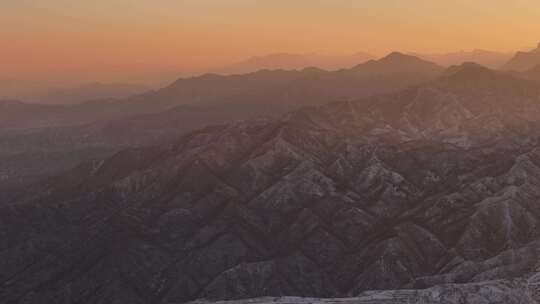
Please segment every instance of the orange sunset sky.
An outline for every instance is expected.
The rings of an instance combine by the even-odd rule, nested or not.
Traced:
[[[98,81],[136,81],[165,73],[185,74],[225,65],[253,56],[277,52],[303,53],[346,54],[363,51],[378,55],[394,50],[431,53],[479,48],[502,51],[510,51],[536,45],[540,38],[540,1],[534,0],[241,0],[0,0],[0,79],[13,79]]]

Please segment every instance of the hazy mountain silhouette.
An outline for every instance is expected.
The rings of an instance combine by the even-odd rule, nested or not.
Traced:
[[[0,99],[15,99],[22,100],[28,103],[49,104],[76,104],[85,102],[98,100],[126,98],[135,95],[143,93],[150,90],[150,88],[142,85],[118,83],[90,83],[77,86],[67,87],[62,87],[52,84],[12,80],[0,81]]]
[[[104,159],[90,161],[34,187],[32,191],[2,207],[0,221],[2,265],[0,297],[8,303],[75,303],[181,303],[196,299],[236,299],[267,296],[342,297],[360,296],[364,303],[438,303],[533,303],[539,299],[540,235],[540,200],[540,87],[535,83],[471,63],[449,68],[436,80],[388,94],[297,109],[278,119],[249,120],[203,128],[157,146],[124,150]],[[410,67],[409,57],[395,53],[381,62],[367,64],[372,70],[389,71],[389,61]],[[364,292],[405,289],[391,292]],[[409,291],[432,287],[429,291]]]
[[[346,56],[336,56],[312,54],[296,54],[280,53],[257,57],[252,58],[223,68],[216,71],[216,73],[223,74],[242,74],[249,73],[265,69],[272,70],[282,69],[285,70],[299,70],[310,67],[314,67],[326,70],[335,70],[348,68],[375,58],[372,55],[361,52]]]
[[[508,62],[503,66],[503,70],[510,70],[514,71],[523,72],[533,68],[540,64],[540,44],[539,42],[537,49],[533,50],[529,52],[519,52]]]
[[[511,59],[513,55],[510,53],[495,52],[486,50],[477,49],[470,51],[463,51],[440,54],[416,54],[421,58],[428,60],[443,66],[448,66],[459,65],[466,62],[474,62],[493,69],[498,69]]]
[[[149,87],[143,85],[116,83],[89,83],[77,87],[54,89],[50,89],[41,94],[31,97],[31,101],[34,102],[52,104],[74,104],[98,100],[126,98],[134,95],[138,95],[151,90]]]
[[[371,76],[401,73],[412,73],[435,74],[441,71],[441,67],[434,63],[423,60],[415,56],[405,54],[398,52],[393,52],[388,55],[378,60],[371,60],[365,63],[360,64],[351,69],[352,72],[358,75]]]
[[[441,72],[442,68],[432,63],[414,57],[397,53],[393,53],[379,60],[372,60],[349,69],[334,71],[327,71],[315,68],[307,68],[299,71],[271,70],[262,70],[254,73],[227,76],[223,75],[211,74],[185,79],[180,79],[171,85],[152,94],[139,97],[140,101],[134,99],[131,104],[146,104],[149,99],[153,106],[165,106],[169,104],[220,104],[229,102],[238,103],[258,103],[271,104],[278,103],[284,106],[293,106],[297,104],[315,104],[340,99],[352,99],[386,92],[422,82],[435,77]]]
[[[66,106],[54,105],[47,106],[37,105],[33,111],[33,105],[23,104],[4,104],[4,111],[0,112],[0,128],[22,128],[84,124],[99,120],[109,120],[141,114],[161,112],[182,105],[193,105],[204,106],[230,104],[242,105],[255,104],[264,105],[264,109],[272,113],[288,111],[304,105],[315,105],[337,100],[349,100],[393,91],[434,79],[442,72],[443,68],[415,57],[393,52],[384,58],[367,62],[348,69],[331,72],[314,68],[293,71],[277,70],[263,70],[253,73],[229,76],[212,74],[189,78],[183,78],[162,89],[146,93],[127,99],[97,102]]]

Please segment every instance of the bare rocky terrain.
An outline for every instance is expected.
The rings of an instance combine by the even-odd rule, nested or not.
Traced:
[[[4,303],[180,303],[204,299],[208,301],[269,297],[244,303],[537,303],[540,247],[540,88],[537,84],[472,64],[452,68],[432,82],[385,95],[304,108],[277,119],[248,120],[206,127],[155,146],[125,149],[110,157],[86,162],[0,205],[0,297]]]

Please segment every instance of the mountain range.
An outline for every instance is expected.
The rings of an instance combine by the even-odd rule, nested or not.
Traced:
[[[388,73],[410,75],[413,68],[431,76],[397,89],[322,104],[318,94],[306,94],[304,98],[315,100],[276,118],[251,119],[205,127],[153,146],[123,149],[110,156],[92,160],[38,184],[0,206],[0,287],[0,297],[7,303],[182,303],[198,299],[227,300],[261,297],[356,297],[355,303],[523,303],[534,303],[539,300],[540,238],[540,87],[534,82],[470,63],[445,69],[419,59],[394,53],[379,61],[372,61],[338,74],[309,69],[315,84],[333,86],[333,76],[386,81]],[[215,75],[202,78],[214,87],[211,92],[195,89],[191,79],[178,82],[148,100],[169,104],[172,99],[157,96],[184,94],[203,104],[214,105],[216,91],[228,97],[247,93],[232,85],[238,78],[227,78],[226,85],[218,86]],[[261,303],[326,302],[322,300],[282,298]],[[268,90],[244,79],[239,82],[262,91]],[[273,85],[286,87],[279,79]]]
[[[509,53],[498,52],[478,49],[470,51],[463,51],[439,54],[416,54],[421,58],[428,60],[443,66],[447,66],[460,65],[466,62],[473,62],[494,69],[499,69],[512,58],[513,54]]]
[[[361,52],[347,56],[332,56],[313,54],[301,54],[277,53],[264,56],[253,57],[217,70],[216,73],[221,74],[243,74],[255,72],[261,70],[300,70],[311,67],[332,71],[335,70],[346,69],[376,58],[374,56],[366,53]],[[464,51],[435,54],[426,54],[414,53],[410,54],[426,60],[430,61],[442,66],[446,66],[459,65],[465,62],[474,62],[490,68],[497,69],[501,67],[511,59],[514,54],[477,49],[470,51]]]
[[[196,77],[179,79],[167,87],[124,99],[89,102],[78,105],[38,105],[12,101],[0,101],[0,129],[26,129],[30,128],[78,125],[103,120],[110,120],[142,114],[157,113],[182,105],[208,106],[228,104],[264,104],[264,110],[270,113],[287,111],[305,105],[314,105],[337,100],[353,99],[387,92],[418,84],[436,77],[444,69],[435,64],[410,56],[398,53],[393,53],[383,58],[367,62],[348,69],[331,72],[315,68],[307,68],[299,71],[265,70],[247,74],[226,76],[214,74],[208,74]]]
[[[115,99],[126,98],[144,93],[151,90],[149,87],[143,85],[116,83],[88,83],[76,87],[70,88],[51,89],[36,96],[31,97],[31,101],[38,102],[41,104],[79,104],[84,102],[88,102],[100,100]]]
[[[20,99],[30,103],[41,104],[78,104],[91,101],[126,98],[136,95],[152,90],[149,87],[142,85],[122,83],[89,83],[71,87],[59,87],[52,84],[34,83],[25,81],[9,80],[0,81],[0,99],[8,99],[12,100]]]
[[[278,53],[263,56],[253,57],[244,61],[239,62],[214,71],[219,74],[243,74],[250,73],[265,69],[272,70],[280,69],[287,70],[301,70],[305,68],[314,67],[326,70],[332,70],[347,69],[356,65],[375,59],[375,56],[362,52],[347,56],[334,56],[311,54],[300,54]],[[469,51],[463,51],[446,53],[432,54],[410,53],[412,55],[437,64],[446,67],[454,65],[459,65],[466,62],[474,62],[490,68],[497,69],[501,67],[511,59],[513,55],[512,53],[507,53],[476,49]]]
[[[360,52],[355,54],[343,56],[337,56],[313,54],[301,54],[279,53],[271,54],[263,56],[253,57],[248,59],[225,67],[214,71],[219,74],[245,74],[265,69],[270,70],[301,70],[306,68],[315,67],[329,71],[343,69],[347,69],[360,63],[375,59],[375,57],[366,53]]]

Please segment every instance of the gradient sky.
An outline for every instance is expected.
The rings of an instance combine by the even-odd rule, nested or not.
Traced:
[[[196,71],[228,64],[248,57],[276,52],[342,54],[364,51],[379,55],[393,50],[427,52],[439,52],[478,48],[508,51],[535,45],[540,39],[540,2],[536,0],[0,0],[0,78],[73,80],[88,81],[132,81],[143,75],[153,75]]]

